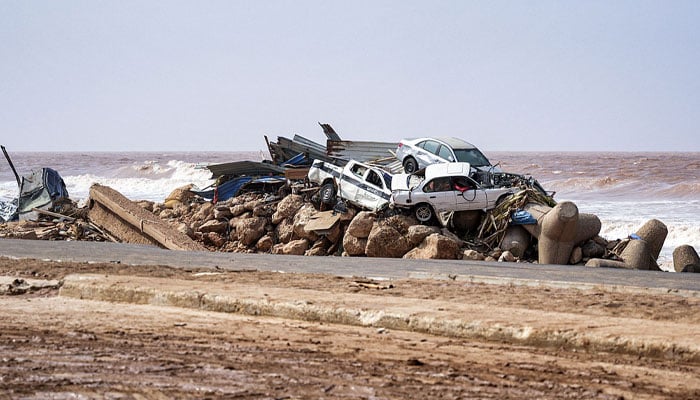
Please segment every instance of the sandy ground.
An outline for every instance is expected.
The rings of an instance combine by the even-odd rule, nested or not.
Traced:
[[[141,398],[332,399],[589,398],[653,398],[700,399],[700,363],[675,359],[541,346],[524,346],[506,342],[467,340],[401,331],[212,312],[163,306],[119,304],[58,296],[58,289],[42,289],[21,294],[0,296],[0,398]],[[260,272],[227,272],[213,275],[196,270],[104,264],[86,264],[0,259],[0,275],[29,279],[61,279],[68,274],[91,273],[250,285],[266,288],[324,289],[329,297],[357,293],[373,296],[379,304],[388,297],[449,301],[457,304],[476,303],[498,308],[568,312],[590,317],[591,324],[602,318],[624,316],[631,320],[700,325],[700,299],[669,295],[618,293],[600,290],[553,289],[424,280],[399,280],[388,283],[319,275]]]

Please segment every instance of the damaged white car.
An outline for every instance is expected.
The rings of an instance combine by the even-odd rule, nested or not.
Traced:
[[[391,193],[392,175],[382,169],[351,160],[343,167],[319,160],[314,161],[308,172],[308,181],[321,185],[320,194],[320,200],[325,204],[335,204],[336,196],[360,207],[375,211],[388,206]]]
[[[424,223],[432,222],[438,213],[454,211],[481,210],[488,210],[493,208],[503,200],[517,191],[519,187],[514,182],[505,179],[501,182],[494,182],[495,177],[503,178],[516,175],[500,173],[491,174],[487,182],[477,180],[485,175],[476,174],[469,163],[454,162],[428,165],[424,170],[420,170],[415,174],[398,174],[393,177],[391,205],[397,208],[410,209],[418,220]]]

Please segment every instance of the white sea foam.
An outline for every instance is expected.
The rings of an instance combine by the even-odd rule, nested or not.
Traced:
[[[580,212],[595,214],[600,218],[602,226],[600,235],[609,240],[627,238],[630,234],[634,233],[649,220],[656,219],[664,223],[668,229],[668,233],[659,257],[658,262],[664,270],[672,270],[672,253],[675,248],[681,245],[688,244],[700,250],[700,200],[688,201],[654,201],[646,202],[624,201],[577,200],[571,199],[578,206]]]

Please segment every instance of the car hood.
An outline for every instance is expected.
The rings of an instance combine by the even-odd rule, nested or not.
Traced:
[[[391,189],[392,191],[403,190],[410,190],[418,186],[423,179],[422,177],[415,174],[400,173],[393,175]]]

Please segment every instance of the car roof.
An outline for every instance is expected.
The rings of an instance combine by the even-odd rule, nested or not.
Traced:
[[[409,139],[413,144],[426,140],[436,140],[448,145],[454,149],[466,149],[477,148],[474,145],[461,139],[453,137],[423,137],[419,138]]]
[[[439,163],[428,165],[425,169],[425,180],[427,181],[437,177],[450,176],[468,176],[470,171],[471,167],[469,163],[461,162],[452,162],[450,163]]]

